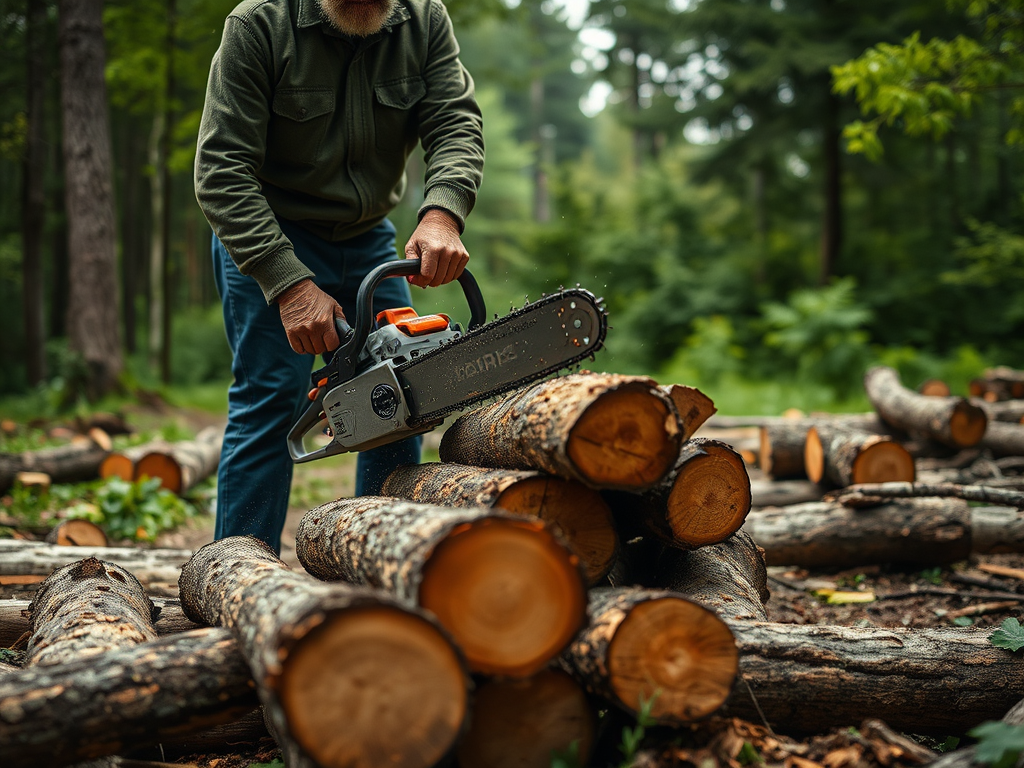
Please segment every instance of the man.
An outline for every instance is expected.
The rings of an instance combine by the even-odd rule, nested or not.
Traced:
[[[234,357],[228,421],[219,472],[216,538],[251,533],[279,550],[292,473],[285,437],[304,402],[315,357],[339,347],[334,319],[353,309],[361,278],[379,264],[396,258],[394,229],[386,217],[405,193],[405,162],[419,140],[425,149],[426,176],[419,224],[404,250],[407,257],[422,258],[421,274],[408,281],[422,287],[444,285],[460,275],[469,258],[460,236],[481,180],[483,160],[482,121],[472,80],[458,59],[458,47],[442,0],[245,0],[227,18],[222,43],[212,64],[196,159],[196,195],[214,231],[213,257],[228,338]],[[420,440],[416,438],[359,455],[356,495],[376,495],[386,475],[400,463],[419,462]],[[411,304],[407,282],[391,278],[377,290],[374,311]]]

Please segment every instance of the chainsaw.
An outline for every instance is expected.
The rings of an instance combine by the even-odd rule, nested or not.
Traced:
[[[608,321],[600,300],[584,288],[563,289],[487,323],[485,303],[474,276],[466,269],[458,279],[471,312],[466,329],[443,314],[421,317],[411,308],[384,311],[373,317],[373,294],[384,279],[419,275],[420,265],[418,258],[390,262],[367,274],[358,291],[354,327],[340,317],[336,322],[341,345],[327,365],[312,374],[311,403],[288,434],[288,448],[294,462],[302,463],[342,453],[367,450],[435,429],[452,413],[530,383],[589,358],[603,345]],[[305,450],[305,437],[315,430],[330,436],[330,444],[311,451]]]

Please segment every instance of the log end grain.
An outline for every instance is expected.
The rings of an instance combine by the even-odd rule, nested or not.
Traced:
[[[906,448],[896,442],[888,440],[879,440],[861,450],[854,461],[852,469],[852,484],[894,482],[914,482],[916,475],[914,460]]]
[[[514,514],[538,517],[548,523],[557,534],[561,535],[582,563],[589,584],[596,584],[610,571],[618,552],[619,542],[610,508],[599,493],[576,482],[552,477],[539,476],[529,478],[512,484],[498,496],[495,505]]]
[[[982,440],[985,434],[988,422],[987,416],[982,409],[966,400],[960,400],[954,407],[949,424],[950,435],[957,446],[966,448],[976,445]]]
[[[952,394],[949,385],[941,379],[928,379],[919,386],[918,391],[921,395],[932,397],[948,397]]]
[[[109,543],[106,535],[101,528],[93,523],[83,519],[72,519],[63,522],[49,532],[45,539],[49,543],[64,546],[78,546],[107,547]]]
[[[159,478],[161,482],[161,487],[175,493],[180,493],[183,486],[183,475],[181,466],[172,456],[161,452],[152,452],[140,458],[135,466],[135,477]]]
[[[105,457],[100,466],[99,474],[101,478],[106,479],[112,477],[116,477],[129,482],[133,480],[134,476],[134,463],[129,457],[121,453],[111,453]]]
[[[284,664],[279,690],[292,736],[322,768],[375,768],[381,765],[432,767],[452,748],[463,724],[469,702],[462,662],[452,645],[433,625],[419,617],[389,606],[369,606],[334,612],[293,647]]]
[[[666,396],[656,397],[649,387],[641,385],[626,386],[604,393],[587,409],[574,426],[567,441],[567,454],[581,477],[596,488],[645,489],[655,484],[671,469],[678,454],[680,439],[677,418]]]
[[[574,743],[577,747],[580,765],[588,765],[595,738],[595,718],[584,689],[563,671],[548,668],[525,680],[488,680],[476,692],[470,729],[456,750],[458,768],[549,768],[553,752],[567,752]]]
[[[674,384],[661,387],[662,391],[666,393],[675,405],[678,415],[682,442],[689,440],[717,411],[712,400],[697,388]]]
[[[666,596],[641,602],[630,611],[616,630],[608,651],[608,668],[612,690],[622,705],[634,710],[654,697],[651,713],[654,718],[662,721],[689,722],[707,717],[723,704],[731,692],[738,668],[738,650],[732,634],[727,625],[710,610],[680,597]]]
[[[673,543],[689,549],[721,542],[740,529],[750,510],[752,501],[750,480],[742,457],[727,445],[708,441],[702,444],[702,454],[687,461],[679,468],[666,504],[666,521],[672,533]]]
[[[583,624],[586,616],[586,588],[578,560],[541,521],[494,518],[483,518],[456,528],[436,548],[424,569],[419,594],[420,606],[432,612],[464,651],[471,669],[480,673],[525,678],[541,669],[570,642]]]
[[[809,480],[814,483],[820,483],[824,476],[826,467],[825,456],[825,449],[819,432],[816,427],[811,427],[808,431],[804,448],[804,461],[806,473]]]

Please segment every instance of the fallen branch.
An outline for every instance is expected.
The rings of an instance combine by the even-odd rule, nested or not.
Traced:
[[[854,485],[825,495],[823,501],[835,501],[848,506],[869,506],[881,503],[881,499],[903,499],[933,497],[962,499],[967,501],[1009,506],[1024,510],[1024,492],[993,488],[982,485],[963,485],[950,483],[928,484],[901,482]]]

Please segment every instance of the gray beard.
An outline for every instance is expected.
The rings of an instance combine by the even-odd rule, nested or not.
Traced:
[[[322,14],[339,31],[349,36],[366,37],[375,34],[382,29],[397,4],[397,0],[375,0],[367,4],[355,4],[347,0],[318,0]]]

